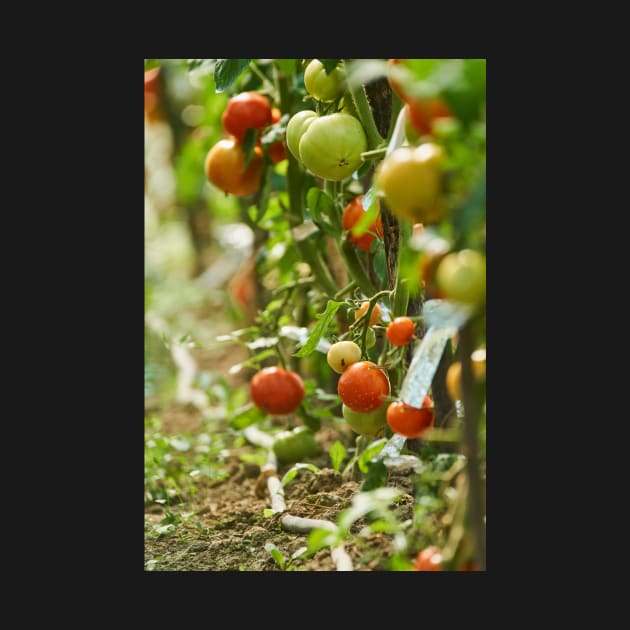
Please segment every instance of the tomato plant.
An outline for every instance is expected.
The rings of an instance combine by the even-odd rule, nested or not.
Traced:
[[[386,330],[386,336],[392,345],[397,346],[403,346],[408,344],[411,340],[415,331],[415,324],[409,317],[403,316],[394,319],[388,326]]]
[[[233,97],[229,102],[222,116],[222,123],[225,130],[241,142],[245,133],[248,128],[261,129],[272,123],[272,113],[271,106],[268,99],[264,96],[256,92],[244,92]]]
[[[423,403],[423,408],[418,409],[399,401],[391,403],[387,409],[387,423],[394,432],[404,436],[409,439],[420,437],[433,425],[435,418],[435,414],[433,408],[433,401],[429,396],[425,396]]]
[[[245,168],[245,154],[234,138],[219,140],[208,153],[205,162],[205,172],[209,181],[223,192],[239,196],[249,195],[257,191],[260,185],[263,166],[263,150],[258,146],[254,148],[254,153],[249,165]]]
[[[250,392],[251,398],[255,405],[264,412],[276,415],[282,415],[294,412],[302,401],[305,393],[303,382],[299,374],[277,366],[264,368],[255,374],[250,383]]]
[[[349,177],[362,163],[361,153],[367,150],[367,139],[361,123],[353,116],[342,113],[336,113],[319,117],[309,123],[307,128],[299,140],[299,152],[300,158],[306,167],[316,175],[326,180],[339,181]]]
[[[377,236],[382,239],[383,238],[382,223],[380,215],[377,218],[367,229],[363,234],[357,236],[352,233],[352,229],[362,217],[365,212],[362,203],[363,195],[359,195],[349,203],[345,207],[342,214],[342,225],[344,230],[349,230],[348,237],[358,248],[369,253],[372,244],[375,240]]]
[[[371,361],[359,361],[349,366],[340,377],[338,383],[338,393],[343,403],[352,410],[356,412],[367,412],[375,410],[383,404],[384,397],[390,394],[390,383],[384,371]]]

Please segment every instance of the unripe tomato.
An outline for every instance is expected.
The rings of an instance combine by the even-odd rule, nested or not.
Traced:
[[[418,553],[414,566],[416,571],[442,571],[442,554],[440,549],[435,546],[430,546]]]
[[[271,124],[272,117],[271,110],[271,106],[268,99],[264,96],[256,92],[244,92],[233,97],[229,100],[226,108],[222,116],[222,123],[225,130],[242,142],[245,133],[248,128],[260,129]]]
[[[372,244],[376,237],[371,233],[376,233],[382,240],[383,236],[382,221],[381,222],[380,212],[377,218],[362,235],[356,236],[350,231],[348,235],[349,240],[355,244],[356,246],[364,251],[369,252]],[[351,230],[361,218],[365,211],[362,205],[362,201],[363,195],[359,195],[349,203],[345,207],[342,214],[342,225],[345,230]]]
[[[423,408],[419,409],[400,401],[391,403],[387,410],[387,423],[393,431],[409,439],[417,438],[424,434],[434,423],[435,415],[433,408],[433,402],[429,396],[425,396],[423,403]]]
[[[380,322],[381,316],[381,309],[378,303],[376,303],[372,311],[370,318],[369,325],[371,326],[375,325]],[[367,312],[369,307],[369,301],[364,301],[355,313],[355,321],[357,320]]]
[[[220,140],[211,149],[205,158],[205,172],[210,182],[224,192],[238,196],[242,196],[254,193],[259,188],[263,167],[263,150],[258,146],[254,148],[254,154],[247,168],[244,168],[245,160],[245,155],[240,146],[236,142],[234,138]]]
[[[486,289],[486,265],[485,256],[476,250],[465,249],[458,252],[454,252],[445,256],[438,265],[436,272],[436,283],[448,299],[475,305],[480,305],[485,301]]]
[[[415,331],[415,323],[409,317],[403,316],[394,319],[388,326],[386,330],[386,336],[392,345],[397,346],[403,346],[408,344],[412,338]]]
[[[296,159],[301,160],[299,152],[299,141],[312,122],[318,118],[316,112],[309,110],[304,110],[295,114],[288,122],[286,132],[286,140],[289,150]]]
[[[415,148],[405,147],[398,148],[382,161],[377,170],[377,183],[391,211],[399,217],[410,221],[428,224],[439,220],[441,216],[440,196],[442,185],[441,163],[444,155],[442,148],[432,143],[425,143]]]
[[[390,391],[389,381],[383,370],[370,361],[361,361],[354,363],[345,370],[338,381],[338,393],[343,403],[355,412],[367,412],[372,411],[383,405],[383,398],[389,395]]]
[[[290,431],[285,431],[278,434],[274,441],[273,450],[279,463],[284,464],[292,463],[300,461],[308,457],[312,457],[318,454],[321,450],[320,446],[315,437],[314,432],[307,427],[302,426]]]
[[[283,141],[278,141],[268,147],[268,153],[274,165],[287,158],[286,148]],[[278,108],[272,108],[271,124],[275,124],[279,121],[282,115]]]
[[[330,367],[336,372],[340,374],[350,365],[360,360],[361,356],[361,349],[357,344],[351,341],[341,341],[332,345],[328,351],[327,356],[327,361]]]
[[[276,366],[265,368],[256,373],[250,382],[250,396],[255,405],[264,412],[274,415],[283,415],[295,411],[303,399],[305,391],[303,381],[297,373]]]
[[[317,176],[328,180],[339,181],[351,175],[362,163],[361,153],[367,150],[367,139],[361,123],[351,115],[340,113],[336,113],[319,117],[309,124],[299,141],[299,155],[305,166]]]
[[[304,85],[309,94],[318,100],[324,102],[332,102],[342,94],[345,88],[345,71],[337,66],[330,74],[326,74],[323,64],[317,59],[313,59],[306,68],[304,74]]]
[[[342,413],[345,420],[355,433],[372,437],[379,433],[386,425],[386,412],[387,406],[384,404],[372,411],[367,413],[354,411],[349,407],[343,403],[342,408]]]

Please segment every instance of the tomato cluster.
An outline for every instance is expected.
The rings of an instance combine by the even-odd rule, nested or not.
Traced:
[[[229,137],[221,140],[211,148],[205,159],[205,171],[209,181],[222,191],[237,196],[250,195],[259,189],[264,165],[264,153],[259,137],[248,165],[245,164],[246,157],[242,145],[247,129],[255,129],[259,135],[261,130],[279,121],[281,117],[280,109],[272,108],[268,99],[263,95],[256,92],[243,92],[231,98],[222,116],[222,124]],[[285,144],[281,140],[269,146],[268,155],[272,162],[277,163],[286,158]]]

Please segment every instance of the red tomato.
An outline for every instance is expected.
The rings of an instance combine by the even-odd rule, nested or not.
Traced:
[[[283,141],[279,141],[269,146],[268,151],[269,156],[273,163],[276,164],[287,158],[287,153],[285,145]],[[271,123],[274,124],[278,122],[282,115],[278,108],[273,108],[271,111]]]
[[[389,381],[383,370],[370,361],[360,361],[348,366],[338,380],[338,393],[343,403],[352,410],[358,412],[367,412],[375,410],[383,404],[383,398],[389,395],[390,391]]]
[[[230,99],[222,116],[222,123],[225,130],[242,142],[244,134],[248,128],[261,129],[271,124],[272,118],[271,106],[268,99],[264,96],[256,92],[243,92]]]
[[[349,240],[355,244],[356,246],[364,251],[369,252],[372,244],[376,237],[368,232],[376,233],[382,240],[383,236],[382,220],[381,222],[380,212],[377,218],[362,235],[356,236],[350,231],[348,235]],[[345,230],[351,230],[361,218],[365,211],[362,206],[362,201],[363,195],[359,195],[344,208],[342,215],[342,225]]]
[[[430,546],[418,553],[414,566],[416,571],[442,571],[442,554],[440,549],[435,546]]]
[[[275,415],[283,415],[295,411],[303,399],[305,391],[303,381],[297,373],[296,373],[277,366],[265,368],[256,373],[250,382],[250,391],[251,399],[258,408],[267,413]]]
[[[429,396],[425,396],[422,409],[415,408],[401,401],[391,403],[387,410],[387,421],[391,430],[409,439],[417,438],[424,434],[434,423],[435,414],[432,408],[434,403]]]
[[[222,191],[238,196],[252,194],[259,188],[263,167],[263,150],[258,146],[254,148],[254,154],[247,168],[244,167],[245,155],[240,146],[234,138],[221,140],[211,148],[205,160],[205,171],[209,181]]]
[[[408,344],[412,338],[415,331],[415,324],[409,317],[403,316],[394,319],[388,326],[386,330],[386,336],[392,345],[397,346],[403,346]]]
[[[444,101],[437,98],[429,99],[407,99],[410,124],[418,134],[431,134],[434,121],[438,118],[452,117],[452,113]]]

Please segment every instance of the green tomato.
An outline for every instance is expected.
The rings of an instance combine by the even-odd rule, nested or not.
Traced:
[[[336,67],[330,74],[326,74],[323,64],[317,59],[313,59],[306,68],[304,74],[304,82],[307,92],[316,99],[323,102],[332,102],[341,95],[344,89],[346,75],[343,69]]]
[[[370,436],[376,436],[387,423],[386,416],[388,404],[383,404],[378,408],[370,412],[357,412],[343,404],[342,407],[342,415],[353,431],[361,435]]]
[[[286,130],[286,140],[288,148],[296,159],[300,160],[299,150],[298,149],[300,139],[309,126],[317,117],[316,111],[308,110],[304,110],[295,114],[288,122]]]
[[[328,180],[339,181],[351,175],[362,164],[361,153],[367,150],[367,139],[361,123],[355,117],[342,113],[337,113],[320,117],[311,122],[299,141],[299,155],[305,166],[317,176]]]
[[[317,455],[321,450],[320,446],[315,437],[315,433],[306,426],[298,427],[291,431],[285,431],[278,434],[275,439],[273,446],[273,450],[279,463],[284,464],[298,462],[305,458]]]
[[[328,351],[327,356],[327,360],[330,367],[336,372],[340,374],[350,365],[359,361],[361,357],[361,349],[357,344],[351,341],[341,341],[332,345]]]
[[[486,290],[486,265],[485,256],[479,252],[467,248],[458,252],[454,252],[445,256],[439,264],[436,271],[436,284],[443,292],[446,297],[453,300],[476,305],[480,305],[485,300]]]

